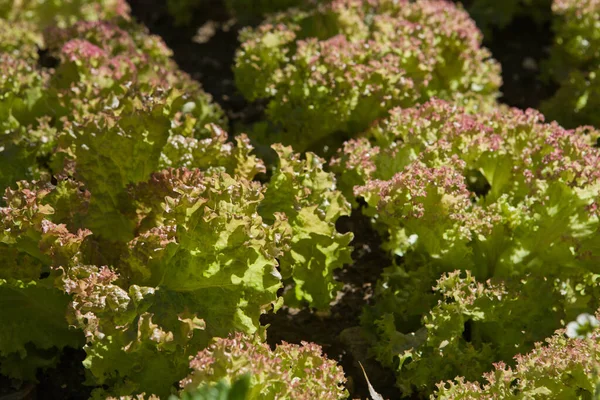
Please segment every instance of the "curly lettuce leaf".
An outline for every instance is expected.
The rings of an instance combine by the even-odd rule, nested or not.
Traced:
[[[288,297],[288,303],[306,302],[312,307],[325,310],[335,297],[341,285],[334,279],[334,270],[352,262],[350,243],[353,237],[352,233],[341,234],[337,232],[335,224],[339,217],[350,213],[350,207],[340,191],[336,191],[334,175],[323,170],[323,160],[311,153],[307,153],[304,161],[288,147],[274,144],[273,149],[278,153],[279,163],[266,187],[265,196],[259,207],[259,213],[267,222],[272,223],[277,213],[284,213],[287,218],[286,224],[290,227],[292,234],[289,249],[280,260],[282,274],[284,278],[293,280],[294,284],[293,298]]]
[[[66,0],[44,1],[27,0],[16,2],[9,0],[2,0],[0,3],[0,18],[8,22],[19,21],[27,21],[35,24],[37,30],[42,30],[49,26],[58,26],[65,27],[82,20],[87,21],[93,21],[121,17],[127,19],[129,18],[129,7],[125,1],[121,0]]]
[[[170,393],[173,383],[186,374],[187,358],[207,346],[211,338],[239,331],[251,334],[262,330],[259,317],[277,305],[277,292],[281,286],[281,277],[277,269],[277,259],[289,237],[282,214],[276,215],[276,221],[271,225],[264,224],[256,209],[263,197],[261,184],[238,177],[234,178],[217,169],[204,172],[199,170],[171,169],[152,175],[149,181],[131,187],[128,195],[138,220],[136,237],[129,241],[114,270],[105,267],[83,266],[72,270],[63,277],[63,288],[75,298],[71,305],[70,322],[84,331],[88,340],[85,365],[90,371],[90,382],[109,385],[111,395],[123,395],[145,392],[165,396]]]
[[[432,398],[452,400],[457,399],[473,399],[496,398],[510,399],[529,398],[573,398],[588,397],[592,398],[598,394],[599,377],[597,373],[599,360],[598,343],[598,333],[593,333],[589,339],[565,337],[562,328],[543,342],[537,343],[532,351],[515,357],[516,365],[512,367],[502,363],[495,364],[494,369],[483,374],[483,382],[468,381],[463,377],[459,377],[452,381],[442,382],[437,385],[437,389]]]
[[[405,393],[431,391],[434,382],[459,375],[475,380],[496,361],[509,362],[516,353],[529,351],[535,343],[562,326],[562,321],[588,309],[598,307],[600,297],[597,288],[600,221],[598,211],[600,153],[592,145],[596,132],[566,130],[556,124],[545,124],[541,115],[533,110],[523,111],[504,109],[488,115],[472,116],[453,104],[435,100],[414,108],[393,110],[388,119],[377,124],[361,138],[349,141],[332,163],[349,190],[366,202],[365,212],[385,239],[384,248],[396,258],[393,266],[388,268],[378,283],[375,305],[365,312],[362,323],[372,335],[372,344],[380,361],[397,369],[398,384]],[[463,293],[447,300],[441,288],[431,291],[439,277],[454,270],[468,271],[469,279],[487,284],[477,284],[466,290],[462,279],[446,279],[449,292]],[[469,293],[484,297],[463,308]]]
[[[300,346],[283,342],[273,350],[256,338],[238,333],[227,338],[218,338],[206,349],[198,353],[190,362],[191,374],[180,382],[181,387],[187,392],[208,386],[215,387],[222,380],[233,382],[250,373],[249,391],[246,399],[251,400],[265,397],[269,398],[328,399],[342,399],[348,396],[343,386],[345,379],[343,371],[335,362],[326,358],[322,353],[322,349],[315,344],[304,342]]]
[[[6,207],[0,209],[0,314],[3,324],[0,328],[0,354],[2,374],[19,379],[34,380],[39,369],[54,366],[62,349],[67,346],[76,347],[81,346],[83,337],[80,332],[70,329],[66,316],[70,298],[53,282],[61,273],[59,269],[65,270],[77,264],[80,256],[80,247],[90,232],[82,231],[72,235],[64,225],[58,225],[51,221],[55,216],[54,209],[46,203],[52,190],[51,186],[42,183],[32,184],[20,182],[18,189],[6,191],[5,197]]]
[[[501,81],[498,64],[490,58],[489,51],[481,46],[482,36],[466,12],[452,3],[441,1],[360,1],[321,2],[313,7],[296,8],[268,17],[260,26],[242,31],[241,38],[242,44],[236,56],[235,73],[236,84],[244,96],[251,101],[262,99],[267,101],[267,120],[255,125],[253,134],[258,142],[291,144],[298,151],[312,150],[321,153],[338,146],[341,138],[346,138],[367,129],[372,122],[384,116],[388,110],[398,106],[411,106],[435,97],[456,101],[476,111],[493,107]]]

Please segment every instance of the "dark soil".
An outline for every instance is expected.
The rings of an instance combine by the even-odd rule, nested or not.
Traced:
[[[40,371],[37,376],[38,384],[31,384],[9,379],[0,375],[0,399],[5,400],[85,400],[89,399],[93,388],[83,384],[85,379],[85,370],[82,364],[85,357],[85,353],[83,349],[77,349],[67,348],[62,351],[61,357],[56,368],[45,371]]]
[[[372,384],[386,398],[399,398],[400,394],[394,386],[394,375],[383,369],[366,354],[350,353],[351,341],[361,339],[357,328],[362,308],[370,301],[376,281],[383,268],[391,264],[379,249],[380,239],[372,230],[368,220],[355,211],[352,216],[339,221],[339,231],[353,231],[355,235],[353,258],[356,264],[343,268],[336,276],[345,285],[329,315],[323,315],[312,311],[283,308],[276,314],[264,316],[263,322],[269,324],[268,341],[272,346],[283,341],[294,343],[310,341],[320,344],[328,356],[339,361],[347,374],[349,382],[348,387],[353,398],[368,398],[368,390],[362,373],[357,362],[362,362]],[[167,12],[165,0],[130,0],[133,15],[153,33],[161,36],[174,53],[174,59],[183,70],[202,83],[203,87],[224,108],[232,127],[254,121],[259,118],[263,110],[262,106],[249,104],[236,92],[232,70],[233,56],[238,45],[237,36],[241,26],[229,19],[221,0],[212,0],[195,13],[192,24],[187,27],[177,27]],[[549,24],[537,25],[525,18],[518,18],[507,28],[494,31],[485,44],[502,64],[504,81],[502,101],[509,105],[521,108],[538,107],[540,102],[552,94],[555,88],[538,79],[540,65],[547,54],[552,38]],[[65,352],[58,368],[41,376],[36,391],[38,399],[87,399],[91,389],[83,385],[82,351],[71,350]]]
[[[502,66],[503,85],[501,89],[502,95],[499,100],[507,105],[523,109],[532,108],[537,109],[542,101],[552,96],[558,88],[551,82],[541,79],[541,71],[544,60],[548,58],[554,38],[551,23],[551,0],[547,0],[545,8],[537,9],[537,19],[527,14],[527,6],[522,7],[525,11],[513,18],[509,25],[501,28],[493,27],[484,36],[483,45],[491,51],[492,55]],[[462,5],[467,11],[476,0],[451,0]]]
[[[490,39],[484,40],[484,45],[490,49],[494,58],[501,62],[503,82],[501,102],[520,109],[538,108],[542,101],[552,96],[557,89],[554,84],[543,81],[540,77],[540,69],[544,60],[548,57],[553,38],[550,22],[538,25],[526,17],[521,17],[513,20],[512,24],[501,30],[494,30]]]
[[[38,374],[39,383],[35,389],[36,399],[59,400],[67,399],[72,400],[85,400],[89,399],[93,387],[83,385],[85,378],[85,372],[82,363],[86,355],[83,349],[75,349],[67,348],[63,352],[59,363],[55,370]]]

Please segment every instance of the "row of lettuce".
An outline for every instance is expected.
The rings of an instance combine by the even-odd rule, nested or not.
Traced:
[[[472,22],[452,4],[441,5],[434,1],[427,6],[446,8],[435,18],[413,11],[386,12],[394,21],[387,20],[381,13],[369,14],[369,9],[354,1],[274,0],[226,0],[227,11],[242,23],[255,23],[271,13],[281,13],[270,17],[257,29],[251,29],[241,35],[243,46],[235,68],[239,90],[250,100],[269,99],[269,123],[279,128],[254,127],[278,141],[285,137],[293,144],[311,122],[323,115],[337,120],[331,124],[312,123],[318,127],[314,139],[319,139],[326,129],[354,133],[362,131],[374,117],[393,106],[403,106],[432,97],[459,99],[464,102],[478,95],[484,98],[498,91],[500,83],[497,64],[490,59],[487,51],[471,44],[481,33],[469,32],[474,29]],[[540,80],[560,88],[553,97],[544,101],[540,108],[547,117],[569,128],[585,125],[600,126],[600,118],[595,111],[598,105],[600,62],[598,51],[599,2],[595,0],[467,0],[455,2],[463,3],[481,31],[490,36],[499,29],[507,29],[518,17],[521,24],[550,25],[554,36],[553,44],[541,66]],[[177,23],[190,24],[194,11],[210,6],[211,0],[171,0],[168,7]],[[343,69],[345,63],[363,65],[361,71],[354,71],[346,87],[338,80],[347,78]],[[327,70],[329,82],[319,80],[318,70]],[[266,67],[274,75],[261,74],[254,66]],[[356,109],[373,108],[372,112],[361,115]],[[357,99],[368,96],[372,101],[365,104]],[[301,107],[303,111],[289,112],[292,107]],[[428,72],[440,73],[435,80]],[[296,124],[304,118],[309,119],[300,126]],[[418,47],[416,54],[411,51],[414,45]],[[294,12],[283,12],[293,6]],[[416,1],[400,1],[399,5]],[[342,35],[337,41],[332,39],[337,35]],[[361,44],[375,47],[360,48]],[[376,14],[377,21],[369,20]],[[416,25],[408,26],[406,20]]]
[[[238,89],[248,100],[266,102],[265,119],[231,140],[221,127],[227,123],[224,114],[199,85],[176,67],[164,42],[133,21],[123,0],[0,1],[0,188],[5,192],[0,211],[0,373],[14,379],[33,380],[40,370],[53,367],[65,347],[85,348],[87,377],[95,398],[150,395],[191,397],[217,390],[233,398],[335,399],[348,397],[343,370],[314,344],[267,346],[260,317],[285,305],[327,310],[341,286],[333,271],[351,263],[352,233],[338,233],[335,222],[355,208],[370,218],[391,259],[377,286],[374,302],[361,316],[361,334],[373,357],[395,372],[401,393],[447,398],[575,398],[596,393],[600,358],[596,333],[564,335],[565,324],[600,307],[600,154],[595,146],[600,135],[592,126],[569,130],[545,120],[539,112],[509,109],[496,103],[501,82],[499,65],[481,45],[482,35],[466,11],[442,0],[340,0],[312,3],[267,17],[261,25],[243,30],[234,68]],[[550,65],[564,83],[553,100],[564,124],[594,123],[594,71],[600,2],[555,0],[557,38]]]

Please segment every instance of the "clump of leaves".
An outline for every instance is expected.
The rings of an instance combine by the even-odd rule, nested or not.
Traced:
[[[415,108],[392,110],[389,117],[372,128],[364,137],[347,142],[331,165],[339,174],[343,191],[363,198],[368,205],[364,210],[387,241],[384,246],[398,261],[386,270],[378,285],[376,305],[365,312],[362,324],[373,333],[373,349],[379,360],[398,371],[398,385],[406,392],[431,389],[434,382],[456,376],[478,379],[494,362],[511,360],[515,354],[525,352],[561,326],[561,320],[573,319],[582,311],[599,306],[597,253],[600,224],[598,210],[600,153],[590,143],[589,135],[563,129],[556,124],[545,124],[541,115],[534,111],[503,110],[491,115],[471,116],[459,107],[437,100]]]
[[[0,68],[4,71],[0,78],[0,86],[4,88],[0,97],[3,132],[0,136],[0,191],[21,179],[37,179],[45,173],[60,174],[69,159],[76,133],[82,126],[91,126],[95,119],[106,121],[108,114],[118,115],[125,110],[139,108],[138,104],[144,96],[151,96],[158,112],[159,102],[165,122],[171,121],[167,141],[169,145],[161,162],[166,166],[191,166],[189,154],[184,161],[180,149],[185,145],[187,150],[194,146],[194,141],[212,134],[203,126],[212,122],[223,123],[223,113],[191,78],[178,70],[171,58],[171,52],[158,37],[149,34],[146,29],[122,19],[111,21],[81,21],[64,28],[50,27],[43,34],[22,35],[32,25],[26,22],[1,26],[0,35],[5,38]],[[39,59],[37,45],[47,49],[45,57],[52,57],[57,64],[47,69]]]
[[[553,97],[543,103],[540,109],[550,118],[555,119],[566,127],[573,128],[582,125],[600,126],[600,120],[595,111],[598,106],[598,96],[600,89],[600,82],[598,77],[600,70],[600,2],[595,0],[554,0],[552,7],[554,13],[553,26],[555,37],[550,60],[546,63],[545,70],[546,75],[558,84],[559,88]]]
[[[34,30],[39,32],[48,27],[56,26],[64,28],[81,21],[93,21],[106,20],[118,17],[129,18],[129,7],[126,1],[122,0],[62,0],[48,1],[26,0],[19,1],[7,0],[0,0],[0,20],[4,20],[10,23],[30,22]]]
[[[325,399],[345,399],[348,394],[344,387],[345,379],[342,369],[334,362],[323,357],[321,348],[317,345],[303,342],[300,346],[283,342],[273,350],[255,338],[237,334],[228,338],[215,340],[209,347],[196,355],[189,364],[193,372],[181,382],[181,387],[187,392],[208,386],[213,387],[223,380],[234,381],[248,374],[250,378],[249,390],[246,399],[250,400],[266,398]]]
[[[358,133],[395,106],[409,106],[425,101],[433,96],[455,100],[479,110],[494,103],[501,82],[499,66],[481,46],[481,34],[465,11],[446,1],[337,0],[302,10],[297,9],[271,16],[260,27],[244,29],[241,34],[242,45],[236,57],[235,75],[238,88],[248,100],[267,100],[267,121],[253,128],[258,142],[280,142],[291,145],[298,151],[312,149],[321,152],[327,147],[336,146],[337,138]]]
[[[7,207],[2,208],[5,237],[1,241],[6,257],[3,276],[12,287],[1,300],[9,302],[16,289],[34,301],[44,293],[56,297],[57,312],[49,313],[44,307],[32,308],[57,331],[55,336],[34,337],[16,334],[23,326],[21,316],[7,314],[1,336],[10,340],[0,347],[7,358],[17,351],[24,358],[18,366],[3,372],[15,375],[19,368],[37,368],[25,350],[26,344],[42,348],[77,344],[82,335],[67,328],[72,325],[85,335],[87,357],[84,364],[90,373],[90,383],[106,385],[110,394],[123,395],[144,392],[165,396],[174,382],[186,374],[187,358],[207,346],[212,337],[222,337],[236,331],[252,334],[263,330],[258,317],[282,304],[276,292],[283,286],[279,266],[289,280],[296,282],[298,299],[317,307],[326,307],[339,288],[333,279],[333,270],[348,261],[350,235],[337,234],[334,223],[346,205],[342,195],[331,187],[333,177],[319,169],[317,156],[309,155],[312,171],[301,183],[292,181],[294,168],[308,168],[288,150],[280,150],[284,167],[274,175],[276,180],[265,185],[250,180],[263,166],[257,162],[248,167],[250,156],[235,157],[247,142],[242,139],[235,148],[217,136],[200,141],[204,154],[222,155],[208,160],[202,169],[169,169],[158,172],[161,150],[168,136],[169,124],[160,123],[163,116],[149,106],[103,121],[103,128],[79,131],[70,165],[75,178],[64,178],[55,185],[42,182],[30,184],[22,181],[17,191],[7,191]],[[271,186],[280,184],[279,194],[270,194]],[[286,201],[295,202],[300,208],[288,208]],[[262,220],[260,213],[268,210],[269,219]],[[292,240],[292,232],[298,232],[299,241]]]
[[[524,355],[515,356],[516,365],[511,367],[502,362],[495,365],[494,370],[485,374],[483,383],[465,381],[462,377],[450,382],[440,383],[433,398],[453,400],[458,399],[473,399],[496,398],[510,399],[531,398],[593,398],[600,394],[598,390],[600,382],[598,365],[600,365],[599,339],[597,331],[591,332],[588,339],[580,338],[568,338],[564,336],[564,330],[559,330],[543,343],[537,343],[532,351]]]
[[[235,331],[251,334],[264,330],[258,317],[282,305],[278,292],[285,282],[295,286],[295,302],[323,309],[336,295],[338,287],[332,271],[349,262],[351,234],[340,235],[335,228],[336,219],[349,212],[349,204],[336,189],[334,176],[323,171],[323,160],[309,153],[304,160],[284,147],[274,148],[282,162],[272,170],[273,179],[265,184],[252,180],[266,168],[254,154],[245,134],[231,140],[214,122],[223,122],[223,113],[190,77],[178,70],[165,43],[122,15],[110,20],[85,19],[61,23],[53,20],[45,30],[29,30],[35,17],[10,25],[2,24],[0,66],[1,103],[0,189],[5,190],[0,241],[0,304],[5,304],[0,339],[1,373],[15,378],[34,379],[37,369],[53,366],[65,346],[85,347],[89,384],[105,386],[95,396],[147,393],[165,397],[188,370],[188,358],[207,346],[213,337],[223,337]],[[26,323],[14,304],[18,300],[27,306]],[[47,49],[41,61],[38,46]]]

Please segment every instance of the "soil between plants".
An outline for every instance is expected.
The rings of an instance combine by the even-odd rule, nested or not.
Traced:
[[[268,341],[271,347],[283,341],[294,343],[311,341],[321,345],[328,356],[340,362],[348,378],[348,388],[352,398],[368,398],[368,389],[357,361],[363,362],[371,383],[386,398],[397,399],[401,395],[394,385],[395,379],[392,372],[382,369],[376,361],[366,359],[368,354],[351,354],[346,342],[339,337],[344,330],[346,336],[355,334],[352,328],[358,326],[361,311],[371,300],[377,277],[390,262],[379,248],[380,238],[371,228],[368,220],[355,210],[351,216],[340,219],[338,229],[343,232],[351,231],[355,233],[353,258],[355,263],[338,271],[337,278],[344,286],[329,315],[323,315],[307,310],[297,310],[284,307],[275,314],[265,315],[261,322],[268,324]],[[246,125],[260,119],[264,106],[246,102],[236,90],[232,70],[234,55],[238,45],[237,36],[241,26],[229,18],[221,0],[211,0],[194,14],[192,23],[185,27],[176,26],[167,12],[166,0],[129,0],[134,17],[149,28],[152,33],[160,36],[173,51],[175,60],[179,67],[201,83],[206,91],[222,106],[229,120],[231,133],[234,127]],[[552,95],[555,88],[538,80],[540,66],[553,39],[549,24],[537,25],[526,18],[519,18],[506,28],[494,31],[490,39],[486,38],[484,44],[502,65],[504,85],[501,101],[511,106],[522,108],[537,108],[542,101]],[[59,367],[39,375],[39,383],[30,398],[47,399],[88,399],[92,388],[83,385],[84,371],[81,363],[86,354],[82,350],[71,350],[64,351]],[[7,382],[0,381],[0,389]]]

